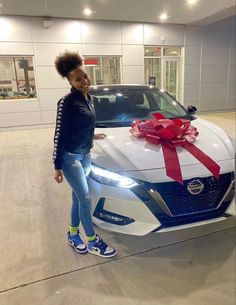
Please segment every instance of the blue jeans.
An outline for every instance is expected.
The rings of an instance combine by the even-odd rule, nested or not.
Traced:
[[[87,181],[88,176],[90,171],[91,161],[90,153],[84,155],[82,154],[73,154],[66,151],[63,156],[62,169],[64,176],[69,184],[72,190],[72,197],[71,220],[71,226],[76,227],[81,223],[87,236],[92,236],[95,234],[92,222],[91,211],[90,213],[91,205],[91,197]]]

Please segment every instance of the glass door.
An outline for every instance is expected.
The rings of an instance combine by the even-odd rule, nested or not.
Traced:
[[[165,58],[167,57],[163,58],[163,88],[176,99],[178,100],[179,98],[179,59],[177,58]]]
[[[161,58],[145,58],[145,83],[154,85],[156,86],[161,87]]]
[[[149,46],[145,46],[144,51],[144,63],[145,83],[154,85],[165,90],[178,100],[181,100],[181,87],[182,75],[181,77],[182,54],[181,47],[173,47]]]

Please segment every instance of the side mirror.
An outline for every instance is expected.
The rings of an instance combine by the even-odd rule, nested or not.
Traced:
[[[197,108],[195,106],[189,105],[187,107],[187,112],[191,115],[193,115],[197,112]]]

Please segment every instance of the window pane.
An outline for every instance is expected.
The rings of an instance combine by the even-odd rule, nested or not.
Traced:
[[[91,79],[91,83],[92,85],[113,84],[119,84],[120,82],[120,58],[119,56],[107,57],[109,56],[105,56],[101,57],[93,57],[93,62],[96,63],[92,65],[90,64],[92,61],[90,57],[85,57],[85,67]]]
[[[144,59],[145,73],[145,83],[147,84],[151,84],[160,87],[161,85],[161,59],[159,58],[146,58]]]
[[[175,98],[176,98],[177,92],[177,61],[171,60],[167,60],[166,63],[166,82],[165,87],[166,91],[170,94]]]
[[[0,56],[0,100],[7,99],[19,99],[36,98],[36,90],[33,63],[32,57],[28,56],[29,57],[22,57],[18,56],[14,57],[6,57]]]
[[[15,72],[13,68],[13,58],[7,57],[1,57],[0,60],[0,99],[2,99],[9,98],[11,95],[13,91],[17,91],[16,83]]]
[[[179,48],[164,48],[164,53],[163,51],[164,56],[181,56],[181,49]]]
[[[155,47],[145,47],[145,52],[144,56],[161,56],[161,47],[157,46]]]

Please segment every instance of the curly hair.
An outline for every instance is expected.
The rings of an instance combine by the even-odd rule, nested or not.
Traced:
[[[64,52],[59,54],[56,58],[54,63],[57,71],[63,78],[66,77],[68,77],[69,73],[77,67],[83,65],[83,58],[78,52],[64,51]]]

